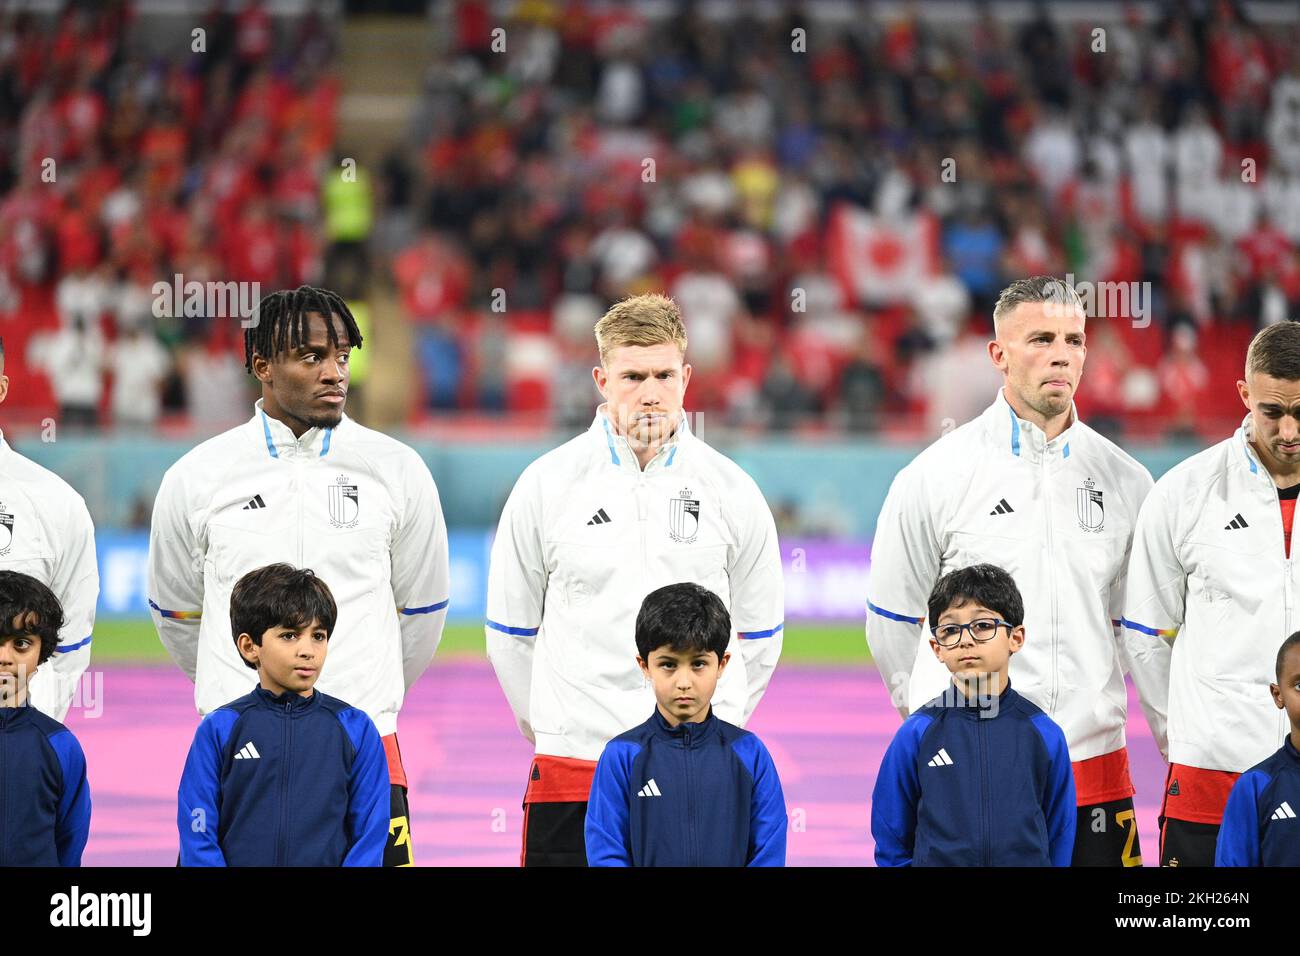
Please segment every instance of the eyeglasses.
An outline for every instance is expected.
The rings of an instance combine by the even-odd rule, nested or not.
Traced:
[[[965,624],[950,623],[929,628],[938,644],[945,648],[956,646],[960,642],[963,631],[969,630],[973,640],[978,643],[987,642],[995,636],[999,627],[1004,626],[1011,630],[1014,626],[1008,622],[998,619],[977,619]]]

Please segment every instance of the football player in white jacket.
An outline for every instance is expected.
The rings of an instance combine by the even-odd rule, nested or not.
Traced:
[[[520,476],[505,505],[491,553],[485,630],[489,657],[523,735],[536,746],[524,800],[523,865],[586,865],[584,830],[586,805],[597,760],[608,740],[644,721],[655,709],[654,693],[635,662],[634,621],[645,595],[667,584],[692,581],[711,589],[728,605],[736,634],[729,649],[735,661],[719,682],[712,702],[720,718],[742,726],[766,689],[782,647],[783,579],[774,521],[760,490],[746,472],[691,433],[682,406],[693,368],[685,363],[686,333],[676,304],[662,295],[642,295],[615,304],[595,327],[601,364],[592,370],[596,385],[605,399],[587,432],[536,460]]]
[[[312,570],[331,587],[339,607],[329,660],[318,682],[321,690],[367,712],[384,739],[392,787],[392,816],[385,866],[413,863],[405,776],[396,737],[398,713],[405,694],[431,662],[443,630],[449,583],[447,535],[437,490],[428,468],[412,448],[350,420],[343,412],[349,383],[349,354],[363,341],[347,305],[332,292],[304,286],[263,298],[253,327],[245,331],[246,363],[263,387],[251,420],[192,449],[166,472],[154,505],[148,565],[149,602],[161,640],[177,664],[195,681],[196,706],[203,715],[250,691],[257,677],[243,665],[232,639],[229,604],[233,585],[245,572],[277,562]]]
[[[93,523],[83,498],[63,479],[13,450],[0,432],[0,569],[23,572],[36,578],[54,592],[64,610],[64,623],[54,655],[32,678],[28,688],[31,705],[62,722],[76,696],[78,684],[89,663],[99,584]],[[4,372],[4,350],[0,340],[0,404],[6,399],[9,381]]]
[[[895,477],[877,522],[868,588],[866,635],[878,667],[904,716],[943,691],[948,675],[927,646],[926,599],[936,579],[950,571],[980,563],[991,563],[1010,571],[1024,596],[1026,639],[1009,670],[1013,686],[1061,725],[1069,746],[1076,787],[1077,819],[1073,865],[1138,866],[1141,862],[1124,730],[1128,705],[1117,633],[1121,616],[1125,568],[1138,511],[1153,482],[1146,468],[1078,419],[1073,401],[1086,357],[1084,307],[1075,290],[1059,280],[1042,276],[1015,281],[1001,293],[994,310],[995,337],[987,350],[1005,382],[988,411],[933,443]]]
[[[1249,411],[1233,436],[1184,461],[1162,476],[1141,510],[1134,542],[1124,614],[1124,638],[1135,684],[1159,747],[1170,763],[1160,818],[1162,865],[1214,866],[1217,835],[1228,796],[1237,777],[1278,749],[1291,728],[1285,711],[1276,708],[1269,689],[1279,647],[1300,625],[1296,604],[1300,577],[1291,553],[1293,516],[1300,487],[1300,324],[1284,321],[1261,330],[1251,342],[1237,391]]]

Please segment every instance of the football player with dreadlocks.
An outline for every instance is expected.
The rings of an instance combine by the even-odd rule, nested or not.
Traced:
[[[153,509],[148,566],[149,603],[162,644],[196,685],[195,702],[201,715],[251,691],[256,679],[235,650],[230,625],[230,596],[234,583],[248,571],[278,562],[309,568],[329,585],[339,605],[328,664],[316,686],[368,713],[384,739],[392,787],[392,821],[384,865],[409,865],[413,862],[405,775],[396,738],[397,718],[405,693],[431,662],[442,633],[449,586],[447,535],[438,493],[428,468],[413,449],[346,416],[350,351],[363,345],[357,325],[344,300],[330,291],[304,286],[265,297],[245,335],[246,367],[262,386],[251,420],[206,441],[182,457],[165,473]],[[280,741],[257,741],[258,752],[281,745]],[[310,774],[307,766],[289,772]]]

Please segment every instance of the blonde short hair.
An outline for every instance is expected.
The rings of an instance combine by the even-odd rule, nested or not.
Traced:
[[[651,346],[674,342],[684,356],[687,345],[687,336],[679,308],[672,299],[656,293],[629,297],[613,305],[595,325],[594,330],[602,365],[607,365],[608,356],[613,349],[625,346]]]

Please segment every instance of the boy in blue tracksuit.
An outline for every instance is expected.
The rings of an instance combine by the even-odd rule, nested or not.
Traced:
[[[177,793],[181,866],[380,866],[389,829],[390,783],[384,747],[368,715],[313,688],[324,662],[338,610],[329,588],[309,570],[276,563],[247,573],[236,583],[231,596],[231,621],[236,647],[245,664],[258,671],[259,685],[251,693],[209,713],[198,726]]]
[[[1300,741],[1300,631],[1289,636],[1280,647],[1275,664],[1276,683],[1269,685],[1276,707],[1286,710],[1292,728],[1278,751],[1241,774],[1230,791],[1216,843],[1215,866],[1300,866]]]
[[[28,681],[56,650],[64,614],[55,593],[35,578],[17,571],[0,571],[0,866],[80,866],[89,831],[91,805],[84,754],[75,736],[60,722],[29,705]]]
[[[785,866],[787,817],[781,785],[769,753],[757,736],[716,717],[710,708],[714,689],[730,658],[727,648],[732,632],[728,611],[716,594],[692,582],[662,587],[645,597],[634,626],[638,665],[653,684],[657,703],[655,713],[643,723],[607,743],[595,770],[585,818],[585,842],[590,866]]]
[[[937,582],[928,600],[932,650],[953,675],[953,686],[907,718],[886,752],[874,787],[871,825],[877,866],[1070,866],[1076,826],[1075,787],[1064,732],[1035,705],[1011,689],[1008,676],[1010,656],[1024,646],[1023,600],[1010,574],[995,566],[983,564],[951,572]]]

